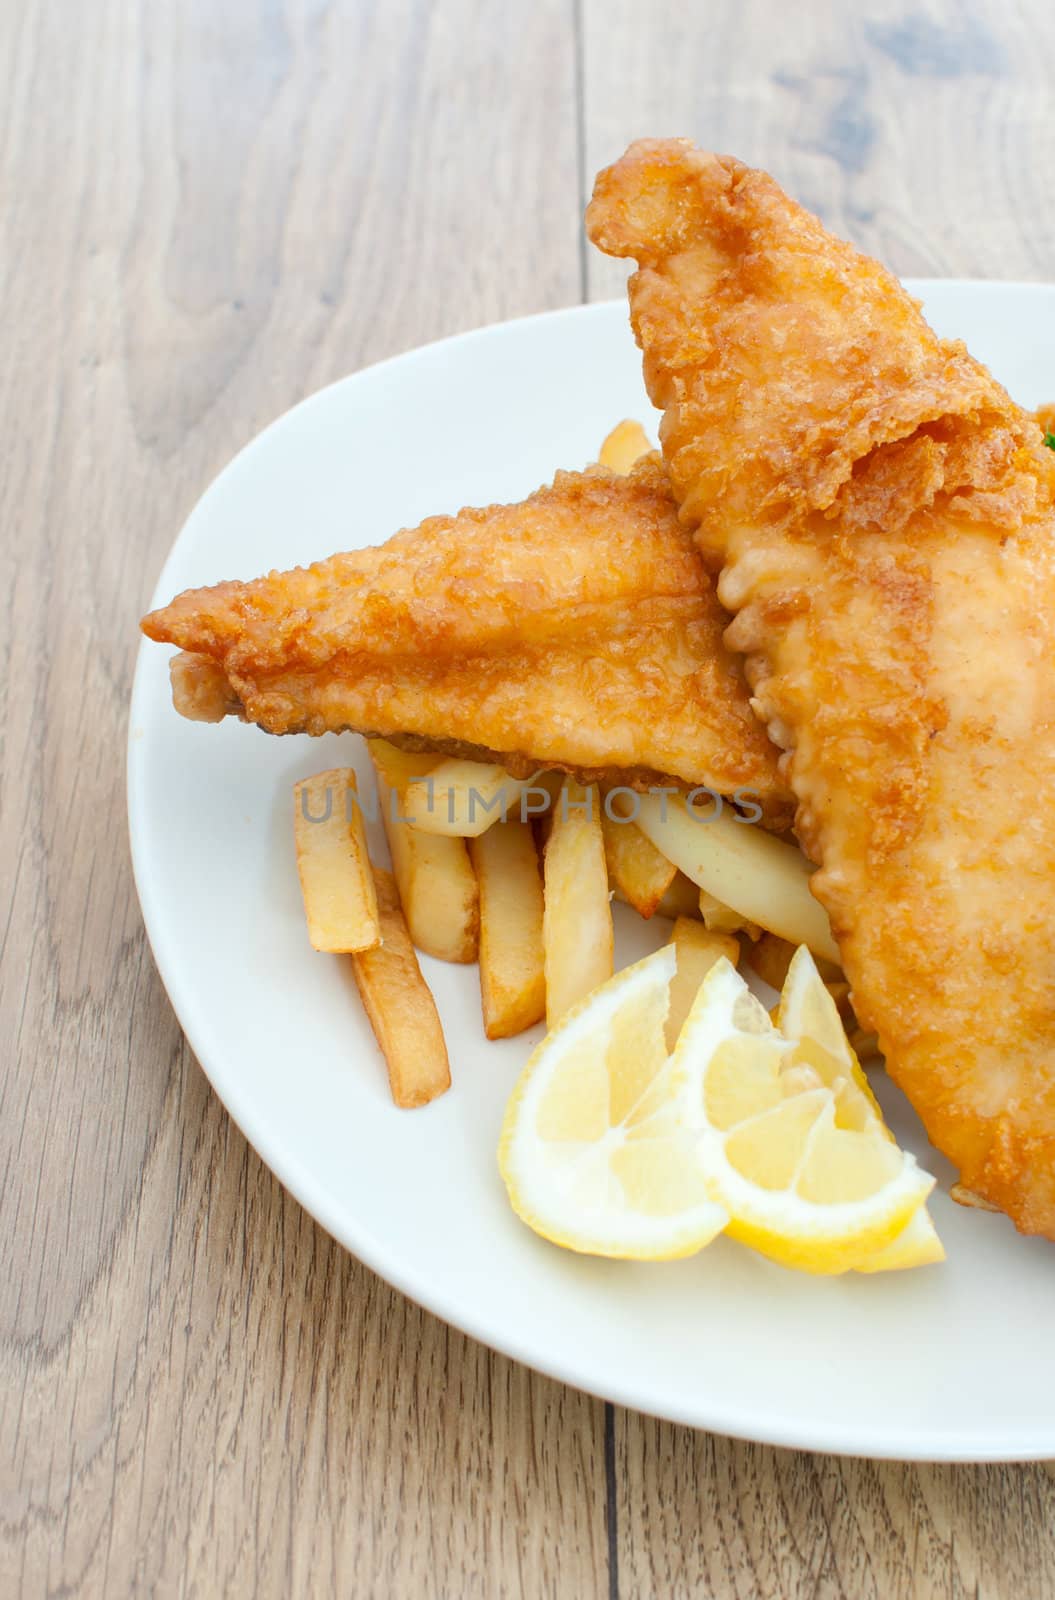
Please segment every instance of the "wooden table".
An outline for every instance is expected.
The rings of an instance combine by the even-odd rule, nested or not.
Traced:
[[[1055,1591],[1055,1481],[1050,1467],[933,1468],[847,1462],[729,1442],[612,1409],[492,1355],[403,1300],[335,1245],[283,1192],[225,1116],[181,1038],[147,950],[130,876],[124,825],[123,744],[137,621],[174,533],[210,479],[264,424],[320,385],[377,358],[476,324],[618,292],[619,268],[586,252],[579,221],[592,173],[634,134],[681,132],[769,167],[826,220],[905,273],[1055,277],[1055,28],[1047,0],[885,0],[867,5],[686,0],[346,0],[103,0],[0,7],[3,355],[0,359],[3,713],[0,1249],[2,1526],[0,1590],[4,1595],[681,1596],[1034,1596]]]

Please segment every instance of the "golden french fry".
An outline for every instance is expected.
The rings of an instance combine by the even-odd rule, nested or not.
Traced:
[[[563,772],[553,770],[540,773],[534,778],[531,791],[526,791],[521,801],[521,807],[530,797],[532,804],[531,816],[534,822],[536,837],[542,850],[548,841],[552,824],[554,806],[559,799],[564,776]],[[535,807],[534,803],[536,790],[540,795],[543,790],[548,794],[548,803]]]
[[[1000,1208],[979,1196],[960,1182],[956,1182],[950,1188],[950,1197],[958,1204],[965,1207],[999,1213]]]
[[[402,796],[409,783],[424,777],[431,772],[442,762],[443,758],[434,752],[414,752],[406,751],[384,739],[375,738],[367,741],[368,750],[376,774]]]
[[[757,923],[748,920],[704,889],[700,889],[698,893],[699,897],[699,911],[706,927],[718,931],[743,933],[748,939],[755,940],[761,936],[762,930]]]
[[[537,774],[532,781],[535,788],[546,791],[549,798],[549,803],[542,814],[548,815],[559,800],[566,774],[559,770],[546,770]]]
[[[380,947],[352,954],[353,972],[368,1017],[386,1061],[392,1098],[399,1107],[410,1108],[425,1105],[450,1087],[449,1062],[440,1019],[432,995],[422,975],[400,906],[394,877],[379,868],[374,871],[382,940]]]
[[[670,942],[676,946],[677,970],[670,986],[670,1000],[665,1032],[668,1050],[673,1050],[700,986],[707,974],[718,960],[723,956],[736,966],[740,956],[740,943],[733,934],[709,930],[697,920],[680,916],[675,922]]]
[[[381,936],[375,887],[370,867],[355,774],[351,768],[331,769],[300,781],[294,785],[294,833],[296,857],[311,944],[318,951],[344,953],[367,949],[377,945]]]
[[[370,740],[368,746],[377,781],[379,803],[404,916],[415,947],[439,959],[457,963],[471,963],[477,956],[479,919],[477,884],[464,839],[427,833],[409,826],[402,807],[406,786],[417,774],[413,768],[432,758],[409,755],[379,740]]]
[[[782,990],[789,966],[796,949],[795,945],[771,933],[763,932],[760,938],[746,947],[744,953],[746,962],[759,977],[778,992]]]
[[[608,872],[614,889],[646,919],[652,918],[676,876],[677,868],[663,856],[634,823],[619,816],[612,817],[606,805],[602,810],[601,821]]]
[[[552,1028],[572,1006],[613,974],[613,928],[600,815],[600,795],[596,786],[585,787],[568,777],[553,808],[551,829],[544,856],[544,939],[547,1024]]]
[[[682,917],[700,920],[699,893],[698,887],[679,869],[656,909],[658,914],[674,919]]]
[[[674,921],[679,915],[700,921],[699,898],[698,886],[678,870],[656,908],[655,914]],[[617,884],[613,890],[613,898],[626,904],[631,904]]]
[[[849,1042],[860,1062],[868,1062],[880,1055],[878,1039],[874,1032],[867,1031],[856,1024],[848,1033]]]
[[[515,780],[500,766],[456,759],[441,761],[427,776],[408,782],[404,798],[407,819],[413,827],[435,834],[469,837],[479,836],[493,824],[510,816],[518,816],[518,802],[522,792],[531,786],[532,779]]]
[[[810,894],[809,881],[813,869],[801,851],[752,824],[736,820],[726,811],[707,820],[691,815],[684,796],[652,793],[642,796],[637,822],[656,847],[703,889],[750,921],[796,944],[807,944],[814,953],[837,963],[840,959],[824,907]]]
[[[478,882],[480,902],[480,987],[485,1033],[489,1040],[517,1035],[543,1018],[546,1010],[543,935],[544,900],[538,857],[531,823],[512,820],[494,826],[467,844]]]
[[[599,458],[600,464],[621,475],[628,474],[636,461],[643,455],[648,454],[653,448],[641,424],[631,419],[625,419],[615,426],[606,437],[600,449]]]
[[[747,945],[744,952],[747,963],[762,980],[778,991],[782,990],[796,946],[772,933],[762,932],[755,942]],[[843,981],[841,969],[835,963],[817,956],[815,961],[820,975],[839,1006],[845,1021],[849,1018],[852,1023],[852,1013],[848,1004],[849,985]]]

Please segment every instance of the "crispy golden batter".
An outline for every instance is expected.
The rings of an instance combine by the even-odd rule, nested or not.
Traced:
[[[173,664],[174,698],[181,713],[207,721],[235,713],[273,733],[334,731],[347,728],[498,757],[520,773],[548,765],[645,784],[659,774],[729,793],[741,788],[757,791],[775,820],[789,815],[773,748],[751,711],[741,667],[721,642],[726,621],[690,537],[680,525],[662,464],[653,456],[624,479],[601,469],[562,474],[523,503],[434,518],[379,547],[338,555],[307,568],[185,593],[141,624],[149,637],[182,647]]]
[[[745,654],[757,708],[788,758],[800,837],[821,868],[812,882],[831,916],[862,1023],[877,1030],[890,1069],[972,1191],[1008,1212],[1022,1230],[1055,1235],[1055,458],[1029,418],[961,345],[939,341],[895,279],[792,203],[767,175],[676,141],[638,144],[599,178],[587,222],[595,243],[641,263],[630,284],[632,315],[652,399],[666,410],[661,437],[684,518],[722,574],[718,593],[737,616],[726,641]]]

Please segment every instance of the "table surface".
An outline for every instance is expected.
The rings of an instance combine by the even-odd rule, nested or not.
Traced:
[[[579,221],[591,175],[634,135],[680,132],[768,167],[829,223],[906,274],[1055,278],[1055,30],[1047,0],[875,0],[863,7],[753,0],[536,0],[515,7],[478,0],[155,0],[0,7],[3,359],[0,363],[2,654],[0,1113],[0,1590],[5,1594],[366,1595],[1032,1596],[1055,1591],[1055,1476],[1050,1465],[939,1467],[852,1462],[731,1442],[606,1406],[490,1353],[405,1301],[333,1243],[281,1189],[228,1120],[183,1041],[151,961],[131,882],[124,821],[123,745],[137,621],[174,534],[207,483],[262,426],[318,386],[380,357],[474,325],[620,292],[620,269],[586,251]]]

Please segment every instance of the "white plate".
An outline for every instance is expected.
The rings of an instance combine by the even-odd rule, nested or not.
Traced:
[[[203,727],[178,718],[170,704],[166,650],[145,643],[135,677],[129,743],[129,819],[136,880],[155,959],[186,1035],[222,1100],[262,1157],[320,1224],[383,1277],[435,1313],[498,1350],[593,1393],[677,1421],[770,1443],[897,1458],[998,1459],[1055,1456],[1055,1385],[1051,1380],[1055,1245],[1019,1237],[1003,1217],[961,1210],[939,1192],[932,1208],[950,1257],[944,1266],[901,1275],[821,1280],[791,1274],[724,1239],[686,1263],[637,1266],[576,1257],[541,1242],[511,1215],[496,1168],[495,1149],[505,1099],[539,1032],[497,1045],[482,1038],[475,970],[422,960],[444,1019],[455,1087],[423,1112],[396,1111],[346,963],[311,952],[306,939],[291,840],[292,780],[341,761],[365,767],[357,737],[273,739],[235,722]],[[436,344],[355,375],[310,398],[261,434],[210,487],[180,534],[158,583],[155,605],[187,586],[284,567],[382,539],[432,513],[523,496],[561,467],[587,463],[609,426],[625,414],[651,419],[622,302],[525,319]],[[916,286],[941,332],[961,335],[1027,405],[1055,396],[1055,287],[939,282]],[[898,1132],[948,1188],[949,1168],[928,1149],[910,1111],[886,1096]],[[623,955],[639,954],[666,935],[627,913],[620,928]]]

